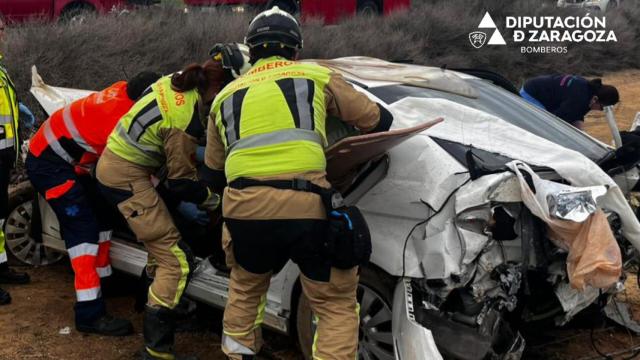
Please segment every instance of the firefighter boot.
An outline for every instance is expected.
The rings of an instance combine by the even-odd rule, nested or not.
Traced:
[[[130,321],[126,319],[118,318],[112,316],[106,312],[106,308],[103,298],[95,299],[97,300],[77,302],[74,307],[76,328],[79,332],[91,333],[108,336],[125,336],[133,333],[133,327]]]
[[[1,288],[0,289],[0,305],[6,305],[11,303],[11,297],[9,293]]]
[[[174,352],[174,337],[176,326],[176,313],[172,310],[167,308],[150,306],[146,305],[143,323],[144,344],[143,355],[143,360],[159,360],[163,359],[186,360],[197,360],[197,357],[187,356],[177,356]]]
[[[133,334],[133,328],[132,323],[128,320],[114,317],[108,314],[106,314],[89,324],[82,324],[76,323],[76,328],[79,332],[90,333],[107,336],[125,336]]]
[[[4,263],[5,264],[0,264],[0,284],[28,284],[31,279],[28,273],[18,272],[10,268],[8,264]]]
[[[30,278],[28,274],[21,272],[17,272],[10,268],[9,267],[7,262],[0,264],[0,283],[7,284],[25,284],[30,282]]]

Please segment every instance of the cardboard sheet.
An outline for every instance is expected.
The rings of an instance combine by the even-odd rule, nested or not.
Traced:
[[[349,174],[360,165],[378,157],[394,147],[429,128],[443,121],[442,117],[436,119],[418,124],[418,125],[402,129],[397,129],[384,132],[354,136],[343,139],[326,149],[327,169],[328,180],[333,183],[335,181],[343,178]]]

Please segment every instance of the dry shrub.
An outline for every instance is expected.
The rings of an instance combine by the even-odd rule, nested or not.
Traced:
[[[347,20],[336,26],[323,26],[317,21],[307,21],[304,26],[305,46],[302,56],[306,58],[326,58],[356,55],[372,56],[392,60],[407,60],[435,66],[484,68],[498,71],[517,84],[530,75],[555,72],[566,72],[591,75],[639,66],[640,51],[640,5],[635,1],[624,1],[620,7],[606,13],[608,27],[616,32],[618,43],[569,44],[569,54],[521,54],[517,45],[491,46],[475,49],[469,44],[468,33],[475,30],[485,11],[489,10],[507,40],[511,36],[504,26],[504,16],[576,15],[585,13],[578,10],[559,9],[554,6],[555,1],[523,0],[423,1],[415,0],[411,10],[383,18],[358,17]],[[111,15],[89,18],[84,24],[30,23],[9,29],[6,55],[7,65],[19,89],[20,96],[33,106],[35,101],[26,94],[30,83],[30,66],[35,63],[47,83],[70,87],[99,89],[144,69],[172,72],[191,62],[204,60],[209,49],[216,42],[241,41],[252,14],[240,14],[222,10],[185,12],[174,7],[148,9],[121,16]]]

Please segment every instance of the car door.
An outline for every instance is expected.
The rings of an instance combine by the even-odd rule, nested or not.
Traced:
[[[302,16],[306,18],[323,18],[326,24],[331,24],[335,23],[342,18],[355,15],[356,9],[356,0],[302,0],[300,3]]]
[[[45,16],[43,17],[50,18],[53,6],[53,0],[2,0],[0,3],[0,12],[7,18],[9,22],[19,22],[24,21],[31,17]]]

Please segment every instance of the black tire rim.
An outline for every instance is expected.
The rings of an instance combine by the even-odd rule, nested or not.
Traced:
[[[34,201],[28,201],[19,205],[11,212],[7,218],[4,229],[7,249],[14,257],[23,263],[35,266],[40,266],[52,264],[61,260],[64,254],[58,251],[45,247],[42,243],[41,237],[32,235],[33,207]]]
[[[360,322],[358,354],[358,358],[362,360],[395,360],[393,344],[392,327],[392,310],[380,294],[365,285],[360,284],[357,293],[357,298],[360,305]]]
[[[376,7],[372,5],[365,5],[365,6],[361,8],[360,13],[361,15],[366,16],[370,16],[372,17],[378,15],[378,11]]]

